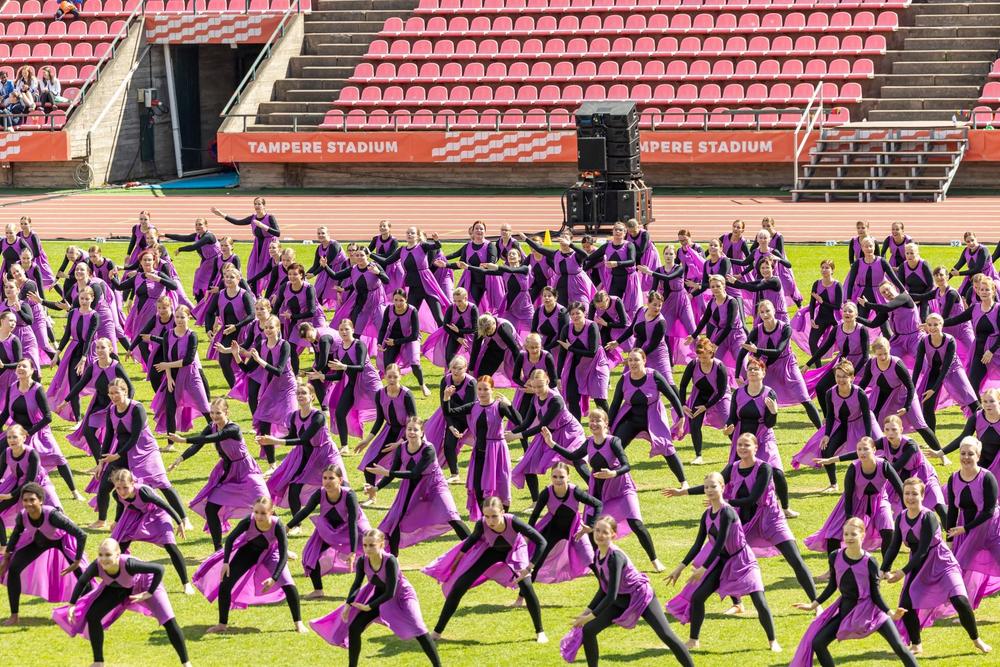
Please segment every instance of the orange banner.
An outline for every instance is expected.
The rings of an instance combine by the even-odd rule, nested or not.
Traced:
[[[218,133],[220,162],[360,163],[576,163],[576,133],[564,131],[456,131],[404,131],[388,132]],[[777,163],[792,162],[794,158],[794,135],[790,130],[770,131],[722,131],[696,132],[641,131],[643,164],[674,163]]]
[[[994,130],[969,130],[969,145],[963,161],[986,162],[1000,162],[1000,131]]]
[[[0,163],[23,162],[57,162],[68,161],[70,157],[69,135],[64,131],[52,132],[41,131],[37,132],[25,131],[26,132],[0,133]]]
[[[145,29],[148,42],[156,44],[228,44],[267,43],[283,17],[279,14],[261,14],[165,13],[163,14],[147,14],[145,18]]]

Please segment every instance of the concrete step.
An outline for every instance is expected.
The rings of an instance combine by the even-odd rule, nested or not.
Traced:
[[[383,21],[372,21],[354,20],[352,21],[307,21],[304,26],[304,30],[306,34],[313,34],[320,33],[324,34],[349,32],[354,33],[378,33],[381,29],[384,23]]]
[[[341,87],[346,84],[347,78],[351,72],[351,68],[342,68],[343,72],[340,76],[327,78],[287,78],[276,80],[274,90],[276,99],[281,100],[289,91],[298,90],[325,91],[328,97],[334,96]]]
[[[867,120],[873,122],[950,122],[953,113],[941,110],[887,110],[873,109],[868,112],[866,116]]]
[[[928,86],[981,86],[983,82],[983,74],[978,72],[973,74],[961,73],[915,74],[876,74],[872,81],[877,86],[913,86],[917,87]]]
[[[907,38],[936,38],[951,37],[955,38],[996,37],[1000,40],[1000,25],[986,25],[964,26],[945,25],[941,26],[904,27],[899,31]],[[992,21],[990,23],[1000,23],[1000,19]]]
[[[320,102],[325,103],[329,106],[338,96],[339,92],[339,88],[335,90],[331,89],[293,89],[284,91],[280,98],[281,101],[294,102]],[[340,82],[341,87],[344,82]]]
[[[302,69],[308,67],[344,67],[344,65],[338,62],[339,58],[337,56],[321,55],[302,55],[291,58],[290,65],[290,69],[294,76],[298,76]]]
[[[929,76],[941,74],[969,74],[983,77],[988,73],[993,59],[983,59],[960,61],[923,61],[918,56],[912,59],[900,60],[892,63],[891,68],[892,75],[925,75]]]
[[[340,9],[331,11],[312,11],[306,18],[306,22],[356,21],[360,20],[369,21],[379,21],[383,22],[388,18],[400,16],[400,12],[396,10],[360,9]]]
[[[417,6],[418,2],[414,0],[314,0],[313,4],[314,10],[324,11],[341,10],[363,10],[367,9],[386,10],[393,10],[401,13],[408,12]]]
[[[320,81],[334,79],[342,79],[343,70],[342,66],[327,67],[323,66],[310,66],[301,68],[296,74],[299,78]]]
[[[932,62],[944,62],[977,60],[993,62],[997,51],[996,47],[991,49],[964,49],[960,51],[911,49],[907,50],[896,50],[887,52],[886,57],[889,62],[909,61]]]
[[[301,131],[303,132],[320,130],[318,124],[300,124],[296,126],[290,125],[282,125],[277,123],[272,125],[266,124],[247,125],[246,131],[253,132],[286,132]]]
[[[324,114],[331,108],[331,100],[323,102],[291,102],[273,101],[261,103],[258,110],[259,114],[269,114],[281,113],[294,115],[297,114]]]
[[[995,14],[994,12],[987,13],[969,13],[947,14],[917,14],[914,18],[914,26],[945,26],[952,25],[957,26],[961,25],[968,26],[982,25],[985,21],[989,21],[988,16]]]
[[[331,65],[342,66],[350,66],[353,70],[353,66],[361,61],[361,57],[366,51],[359,52],[344,47],[350,47],[353,45],[348,45],[333,43],[319,43],[309,48],[309,54],[328,56],[334,57],[336,61],[331,61]]]
[[[926,84],[921,86],[905,85],[886,85],[881,88],[881,99],[903,99],[920,98],[943,99],[948,98],[963,99],[977,97],[981,89],[981,85],[953,86],[934,85]]]
[[[967,98],[927,98],[905,99],[884,98],[877,100],[873,109],[882,110],[934,110],[947,111],[951,113],[958,113],[969,110],[975,106],[978,100],[978,96]]]
[[[990,37],[970,37],[966,38],[948,37],[937,37],[933,38],[907,38],[903,40],[904,51],[936,50],[946,50],[952,53],[960,53],[973,50],[991,50],[995,52],[1000,45],[1000,38]]]
[[[939,14],[948,15],[975,14],[1000,14],[1000,3],[995,0],[985,0],[981,2],[948,3],[928,2],[913,4],[908,11],[914,12],[915,16],[935,15]]]

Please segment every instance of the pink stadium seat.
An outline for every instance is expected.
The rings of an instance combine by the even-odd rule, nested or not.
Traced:
[[[789,80],[797,80],[803,77],[805,73],[804,63],[798,59],[790,59],[781,64],[781,72],[778,78]]]
[[[611,78],[617,78],[619,75],[619,67],[617,62],[613,61],[602,61],[598,67],[597,76],[604,79]]]
[[[374,73],[374,78],[378,80],[387,82],[393,80],[396,75],[396,68],[395,64],[386,62],[387,63],[379,63]]]
[[[750,13],[743,13],[739,16],[738,29],[743,32],[755,32],[760,29],[761,25],[759,15],[755,13]]]
[[[52,58],[56,60],[68,60],[73,57],[72,46],[66,43],[61,42],[54,45],[52,53]]]
[[[76,65],[62,65],[58,70],[57,77],[62,82],[69,80],[76,80],[78,77],[78,71]]]
[[[369,47],[367,54],[369,56],[381,56],[389,53],[389,43],[385,40],[377,39],[372,41]]]
[[[657,32],[669,30],[671,26],[670,18],[664,14],[653,14],[647,19],[646,24],[647,30],[651,32]]]
[[[491,103],[493,99],[493,88],[485,85],[481,85],[474,88],[471,93],[471,98],[472,102],[479,104]]]
[[[502,82],[507,76],[507,65],[503,62],[490,62],[487,66],[484,73],[483,78],[488,81]]]
[[[12,16],[17,15],[21,13],[21,5],[17,0],[13,0],[9,2],[2,6],[2,10],[0,13],[5,16]]]
[[[572,84],[567,86],[563,89],[562,98],[564,103],[578,103],[583,101],[583,90],[580,85]]]
[[[855,77],[874,78],[874,64],[872,60],[868,58],[859,58],[854,61],[851,70],[851,75]],[[834,61],[835,63],[839,61]]]
[[[980,128],[992,124],[994,117],[994,112],[990,107],[982,106],[977,106],[972,111],[970,119],[974,127]]]
[[[33,21],[27,25],[25,39],[36,40],[46,35],[47,31],[47,23],[40,21]],[[57,25],[63,26],[65,32],[65,25],[61,22],[53,22],[53,28]],[[86,32],[86,25],[83,24],[84,35]],[[58,28],[52,32],[58,35]]]
[[[578,17],[574,15],[568,14],[560,17],[557,29],[559,33],[574,33],[580,30],[580,21]]]
[[[825,31],[830,25],[830,18],[825,12],[813,12],[808,17],[806,27],[812,31]]]
[[[584,99],[589,100],[602,100],[607,98],[607,92],[604,84],[590,84],[585,90],[584,95]]]
[[[735,74],[733,62],[729,60],[716,60],[712,67],[711,78],[724,80],[732,78]]]
[[[90,23],[89,27],[85,24],[81,22],[74,22],[70,24],[68,31],[68,35],[77,35],[82,39],[88,36],[92,38],[104,38],[109,36],[109,30],[106,22],[102,20],[96,20]],[[82,30],[74,30],[76,25],[83,26]]]
[[[610,87],[607,92],[607,99],[617,101],[630,100],[630,93],[628,87],[623,84],[615,84]]]
[[[371,63],[359,63],[355,68],[351,78],[353,80],[361,79],[362,80],[375,78],[375,71]]]
[[[563,129],[575,127],[575,121],[568,111],[564,109],[553,109],[549,115],[549,122],[551,127],[555,129]]]
[[[703,103],[715,103],[720,101],[722,97],[721,89],[719,85],[714,83],[707,83],[699,90],[698,97],[699,101]]]
[[[772,103],[788,103],[792,95],[792,91],[790,85],[786,83],[776,83],[769,88],[768,97]]]
[[[555,33],[558,29],[558,24],[555,16],[545,15],[547,16],[540,16],[536,22],[535,29],[536,34],[550,34]]]
[[[649,84],[639,84],[632,87],[629,94],[629,99],[638,102],[654,99],[652,89]]]
[[[852,15],[848,12],[840,11],[833,14],[833,15],[830,19],[830,30],[843,31],[850,30],[853,22]]]
[[[715,21],[714,32],[735,32],[738,28],[738,20],[735,14],[729,13],[717,15]]]
[[[803,82],[796,84],[792,92],[791,99],[792,103],[800,103],[804,104],[808,102],[813,95],[815,90],[814,84],[809,82]]]
[[[397,70],[396,78],[402,80],[413,80],[419,76],[419,70],[416,63],[401,63]]]
[[[675,98],[677,102],[690,104],[696,101],[699,95],[697,87],[694,84],[686,83],[679,86],[677,89]]]
[[[630,32],[641,31],[647,28],[647,23],[645,15],[641,14],[630,14],[625,23],[625,30]]]
[[[527,79],[530,74],[530,70],[528,64],[525,62],[514,62],[508,67],[507,78],[510,79],[520,81]]]
[[[411,45],[409,41],[405,40],[394,40],[391,44],[389,53],[394,56],[403,56],[411,54]],[[426,44],[429,49],[429,43],[426,43]]]
[[[516,89],[516,94],[515,101],[519,103],[535,103],[538,99],[538,89],[533,85],[522,85]]]
[[[734,76],[743,79],[755,79],[758,75],[758,67],[756,61],[752,60],[739,60],[736,64]]]
[[[875,18],[873,13],[869,11],[862,11],[854,15],[852,25],[855,30],[861,30],[866,31],[873,30],[875,26]]]
[[[663,102],[672,101],[676,99],[679,101],[677,93],[673,84],[664,83],[662,84],[658,84],[653,91],[652,98],[650,98],[656,102]],[[692,95],[696,93],[695,87],[691,84],[687,84],[692,90]],[[693,96],[690,100],[694,100]]]
[[[715,20],[713,14],[702,13],[704,14],[697,14],[692,21],[692,31],[699,32],[709,33],[713,32]]]
[[[766,14],[762,17],[760,31],[776,32],[782,29],[784,24],[782,15],[775,12],[771,12]]]
[[[794,52],[799,55],[809,55],[815,53],[817,49],[817,43],[814,35],[804,34],[796,37],[793,49]],[[776,39],[781,39],[780,37]]]
[[[688,77],[694,79],[708,79],[711,75],[711,64],[706,60],[697,60],[690,64],[688,71]]]
[[[521,43],[516,39],[506,39],[501,43],[499,52],[501,55],[512,56],[518,56],[521,52]]]
[[[539,93],[539,101],[543,103],[549,103],[549,104],[557,102],[561,99],[561,92],[558,86],[553,84],[549,84],[542,87]]]
[[[732,116],[726,108],[716,108],[710,112],[707,123],[709,128],[724,128],[729,126],[732,121]]]
[[[878,17],[876,25],[881,29],[896,30],[899,26],[899,22],[898,15],[894,12],[881,12]]]
[[[594,79],[597,75],[597,65],[592,61],[582,61],[576,64],[575,76],[578,78]]]
[[[358,87],[354,86],[345,86],[340,91],[338,97],[338,103],[352,103],[358,101],[360,98],[360,92]]]
[[[468,86],[464,85],[456,85],[448,93],[448,99],[452,102],[459,102],[465,104],[469,103],[472,99],[472,95]]]
[[[687,32],[693,29],[693,22],[691,16],[684,14],[672,16],[669,21],[670,25],[670,30],[674,32]]]
[[[36,0],[26,0],[21,5],[20,12],[21,14],[36,15],[41,15],[42,13],[41,4]],[[16,4],[15,2],[10,4]]]
[[[862,88],[860,84],[856,82],[849,82],[844,84],[840,89],[840,97],[841,101],[860,102],[863,96],[862,92]]]
[[[27,60],[31,58],[32,48],[30,44],[21,42],[13,45],[13,48],[10,48],[9,59],[14,60]]]
[[[636,60],[629,60],[622,64],[620,74],[624,78],[638,78],[642,76],[643,70],[643,66],[641,62]]]
[[[399,33],[403,32],[404,28],[404,24],[401,18],[397,17],[390,17],[384,22],[381,34],[390,34],[394,36]],[[423,25],[423,20],[417,17],[413,17],[418,19]]]
[[[731,83],[725,86],[721,96],[721,101],[726,104],[737,104],[742,103],[745,96],[745,92],[744,88],[741,84]]]
[[[744,98],[747,103],[751,103],[758,104],[764,102],[764,100],[768,99],[768,90],[766,85],[762,83],[752,83],[747,87]]]
[[[516,91],[514,87],[510,85],[502,85],[494,90],[493,97],[494,102],[499,102],[508,103],[514,101],[516,97]]]

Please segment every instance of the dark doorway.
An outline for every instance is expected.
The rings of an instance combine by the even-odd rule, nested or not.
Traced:
[[[174,105],[180,130],[182,166],[185,171],[191,171],[201,169],[203,165],[202,158],[203,147],[201,132],[201,107],[199,77],[199,47],[192,45],[171,45],[171,53],[176,100]]]

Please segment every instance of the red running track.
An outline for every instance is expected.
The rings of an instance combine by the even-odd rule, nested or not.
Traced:
[[[675,239],[676,228],[687,227],[702,241],[728,230],[733,219],[747,220],[748,230],[756,229],[762,217],[773,216],[787,241],[843,241],[854,235],[856,220],[868,219],[877,235],[885,236],[892,221],[903,220],[910,235],[923,242],[947,242],[960,238],[965,229],[977,230],[984,241],[992,242],[999,233],[1000,197],[954,197],[943,203],[793,203],[786,197],[664,196],[654,198],[655,223],[650,227],[656,241]],[[412,223],[446,238],[465,238],[468,224],[482,218],[494,234],[500,222],[510,222],[516,230],[528,232],[558,228],[563,220],[558,196],[409,196],[311,195],[267,195],[268,208],[278,219],[284,236],[290,240],[313,239],[317,225],[328,225],[333,236],[342,241],[371,238],[380,219],[393,220],[397,234]],[[248,228],[231,226],[210,215],[210,207],[217,206],[228,214],[243,217],[251,212],[252,191],[228,194],[163,196],[132,191],[127,193],[15,196],[0,197],[0,219],[14,223],[21,215],[31,215],[36,231],[45,238],[88,239],[128,234],[139,210],[146,209],[161,232],[191,232],[194,217],[209,216],[215,230],[240,239],[249,239]]]

